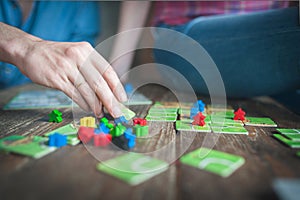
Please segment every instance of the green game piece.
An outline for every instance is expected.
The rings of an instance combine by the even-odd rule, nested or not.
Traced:
[[[277,127],[277,125],[272,119],[264,117],[246,117],[246,120],[245,125],[254,126],[273,127]]]
[[[273,134],[273,136],[285,144],[291,147],[292,148],[300,148],[300,141],[294,141],[288,138],[284,137],[284,135],[278,134]]]
[[[180,158],[180,162],[184,164],[188,165],[214,173],[219,175],[223,177],[227,177],[229,176],[241,166],[245,163],[245,159],[242,157],[218,151],[205,148],[200,148],[196,150],[185,155]]]
[[[300,134],[300,129],[289,129],[277,128],[276,130],[283,134],[287,135],[288,134]]]
[[[62,114],[61,112],[57,110],[53,110],[48,116],[49,116],[49,122],[54,122],[58,123],[62,122]]]
[[[148,135],[149,131],[149,126],[147,125],[144,126],[136,125],[132,128],[134,129],[134,133],[135,133],[137,137],[141,137],[147,135]]]
[[[296,154],[299,158],[300,156],[300,152],[299,150]]]
[[[78,129],[71,123],[56,129],[52,131],[45,134],[47,137],[55,133],[59,133],[67,136],[67,142],[68,144],[73,146],[79,144],[80,142],[80,141],[77,136],[77,133]]]
[[[119,124],[113,128],[110,134],[114,137],[117,137],[122,135],[126,129],[126,127],[121,124]]]
[[[175,126],[176,124],[176,130],[181,131],[185,131],[202,132],[211,132],[211,131],[210,127],[206,124],[203,126],[199,126],[193,125],[190,123],[185,121],[177,120]]]
[[[107,125],[109,122],[109,121],[106,117],[102,117],[104,118],[101,118],[100,122],[105,124],[107,127]]]
[[[159,174],[168,169],[168,163],[151,157],[140,154],[134,153],[128,153],[123,155],[104,162],[97,165],[98,170],[113,176],[121,180],[126,182],[131,185],[137,185]]]
[[[114,126],[112,123],[108,123],[106,124],[107,128],[111,129],[115,127]]]
[[[3,150],[23,155],[32,157],[36,159],[40,158],[56,150],[56,147],[50,147],[45,145],[45,144],[48,140],[48,138],[38,136],[28,137],[17,135],[13,135],[4,138],[0,140],[0,149]]]

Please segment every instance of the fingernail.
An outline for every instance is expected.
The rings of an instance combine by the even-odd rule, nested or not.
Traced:
[[[114,92],[116,95],[119,101],[124,102],[126,102],[128,100],[127,95],[121,84],[119,84],[116,88],[115,92]]]
[[[120,108],[118,107],[120,106],[115,106],[117,105],[113,106],[112,110],[112,114],[114,118],[116,118],[122,116],[122,112]]]

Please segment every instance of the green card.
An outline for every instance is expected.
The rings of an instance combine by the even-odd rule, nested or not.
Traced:
[[[292,148],[300,148],[300,141],[294,141],[289,138],[285,137],[285,135],[279,134],[273,134],[273,136],[285,144],[291,147]]]
[[[277,128],[276,130],[283,134],[287,135],[288,134],[300,134],[300,129],[289,129]]]
[[[240,123],[235,124],[227,123],[221,124],[215,123],[211,123],[213,124],[210,124],[212,131],[216,133],[233,134],[248,134],[248,131],[242,126],[238,124]]]
[[[126,182],[132,185],[136,185],[141,183],[159,174],[168,169],[168,163],[151,157],[136,153],[128,153],[123,155],[104,162],[98,164],[97,167],[98,170],[113,176]]]
[[[214,150],[205,148],[200,148],[196,150],[185,155],[180,158],[180,162],[184,164],[188,165],[201,169],[217,174],[223,177],[227,177],[229,176],[241,166],[245,163],[245,159],[244,158],[239,156],[226,153],[219,151]]]
[[[148,121],[156,121],[171,122],[175,122],[177,118],[177,116],[175,117],[176,116],[170,117],[154,116],[150,115],[150,116],[147,115],[145,119]]]
[[[77,136],[77,131],[78,131],[76,127],[71,123],[56,129],[52,131],[45,134],[45,136],[49,136],[55,133],[59,133],[67,136],[67,142],[68,144],[73,146],[79,144],[80,142],[80,141]]]
[[[193,125],[187,121],[183,121],[180,120],[176,121],[176,130],[181,131],[185,131],[202,132],[211,132],[211,130],[209,126],[210,125],[205,124],[204,126],[199,126]]]
[[[45,145],[45,144],[48,140],[48,138],[38,136],[28,137],[17,135],[13,135],[4,138],[0,140],[0,149],[2,150],[11,152],[23,155],[32,157],[37,159],[42,157],[56,150],[56,147],[50,147]]]
[[[277,127],[277,125],[272,119],[265,117],[246,117],[246,120],[245,125],[254,126],[271,127]]]

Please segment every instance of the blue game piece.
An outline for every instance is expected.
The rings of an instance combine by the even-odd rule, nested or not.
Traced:
[[[130,140],[132,141],[129,140],[128,144],[128,148],[133,148],[134,147],[136,143],[135,144],[135,140]]]
[[[108,134],[110,131],[110,130],[104,123],[100,123],[99,129],[104,133]]]
[[[125,138],[129,141],[128,142],[127,144],[129,148],[133,148],[135,146],[136,134],[135,136],[132,132],[132,129],[130,128],[128,128],[124,133]]]
[[[49,136],[49,141],[48,145],[51,146],[61,147],[67,145],[67,137],[68,136],[57,133],[55,133]]]
[[[193,117],[196,116],[199,111],[198,108],[194,107],[192,107],[190,111],[190,119],[191,119],[195,118]]]
[[[133,92],[133,88],[132,84],[128,83],[126,83],[124,87],[125,91],[128,95],[131,95]]]
[[[120,123],[123,124],[121,123],[126,123],[127,125],[128,122],[125,118],[124,116],[120,116],[120,117],[115,119],[114,121],[116,125]]]
[[[102,130],[99,126],[99,128],[95,128],[94,131],[95,134],[99,134],[104,132]]]

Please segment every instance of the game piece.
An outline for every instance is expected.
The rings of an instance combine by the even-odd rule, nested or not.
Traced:
[[[133,119],[133,121],[134,125],[138,125],[143,126],[147,125],[147,120],[145,119],[140,118],[137,118]]]
[[[300,141],[294,141],[291,139],[284,136],[286,135],[277,134],[273,134],[273,136],[285,144],[291,147],[292,148],[300,148]]]
[[[119,116],[121,117],[116,118],[114,121],[116,125],[120,123],[123,124],[123,123],[127,124],[128,122],[125,118],[124,116]]]
[[[105,134],[101,133],[93,136],[94,142],[94,146],[98,147],[99,146],[107,146],[112,140],[112,135],[108,134]]]
[[[206,124],[203,126],[192,125],[191,122],[187,121],[178,120],[177,122],[176,120],[176,130],[180,131],[184,131],[201,132],[205,132],[210,133],[211,131],[210,127],[207,125]]]
[[[113,128],[111,132],[111,134],[113,137],[117,137],[122,135],[126,129],[126,127],[121,124],[119,124]]]
[[[194,103],[193,107],[198,109],[198,112],[204,112],[205,106],[205,105],[202,100],[199,100],[195,103]]]
[[[35,90],[31,90],[29,91],[25,91],[21,92],[12,99],[9,103],[5,105],[3,109],[6,110],[13,110],[28,109],[32,109],[53,108],[68,108],[72,107],[72,100],[62,92],[57,90],[41,90],[43,91]]]
[[[134,134],[133,136],[132,129],[130,128],[128,128],[124,133],[125,138],[128,140],[128,144],[127,144],[129,149],[133,148],[135,145],[136,136]]]
[[[58,148],[54,147],[50,147],[44,144],[48,141],[48,138],[37,136],[31,136],[27,137],[18,135],[12,135],[7,137],[0,139],[0,149],[3,150],[23,155],[32,157],[36,159],[40,158],[56,150]]]
[[[192,125],[204,126],[205,124],[204,120],[206,117],[200,112],[199,112],[192,118],[194,119],[192,123]]]
[[[126,95],[130,95],[129,96],[133,94],[134,91],[133,86],[132,84],[128,83],[127,82],[124,86],[125,92],[128,94]]]
[[[168,163],[163,161],[140,154],[134,153],[128,153],[112,159],[111,159],[97,165],[98,170],[115,177],[121,180],[126,182],[131,185],[137,185],[163,172],[168,169]]]
[[[62,120],[62,113],[58,110],[54,110],[48,115],[49,117],[49,122],[54,122],[58,123],[62,122],[63,118]]]
[[[62,147],[67,145],[67,136],[63,135],[59,133],[53,133],[55,134],[51,134],[49,137],[48,146]]]
[[[271,127],[277,127],[277,125],[272,119],[265,117],[247,117],[246,121],[244,123],[245,125],[252,126]]]
[[[194,117],[195,116],[196,116],[199,111],[198,108],[194,107],[193,106],[190,110],[190,118],[193,119]]]
[[[299,150],[296,154],[299,158],[300,156],[300,152]]]
[[[243,165],[245,161],[243,157],[238,156],[230,154],[215,150],[204,148],[200,148],[187,154],[181,157],[180,160],[181,163],[195,167],[201,169],[217,174],[223,177],[227,177],[229,176],[241,166]]]
[[[99,128],[97,128],[101,130],[101,132],[108,134],[110,132],[110,128],[106,127],[110,125],[109,124],[108,122],[107,125],[107,126],[103,123],[100,123]]]
[[[246,113],[240,108],[238,108],[238,110],[234,112],[234,116],[233,120],[239,120],[244,121],[245,119],[245,115]]]
[[[109,120],[105,117],[104,117],[100,119],[100,123],[104,123],[106,126],[109,122]]]
[[[143,126],[139,125],[136,125],[132,128],[134,129],[134,133],[135,133],[137,137],[140,137],[148,135],[149,131],[149,126],[147,125]]]
[[[300,180],[299,178],[295,179],[297,178],[290,179],[292,178],[287,178],[283,179],[283,178],[278,179],[278,178],[274,180],[272,185],[274,190],[274,191],[278,196],[277,198],[281,200],[298,200],[300,195]]]
[[[87,143],[93,138],[94,134],[94,128],[81,126],[78,131],[78,137],[83,143]]]
[[[84,117],[80,119],[80,126],[95,128],[96,128],[95,119],[94,117]]]
[[[77,136],[77,132],[78,132],[77,128],[71,123],[66,125],[49,132],[44,135],[48,137],[51,135],[57,132],[63,135],[66,135],[67,137],[67,143],[70,145],[76,145],[80,143],[80,141]]]
[[[116,145],[118,147],[123,150],[129,150],[129,148],[128,144],[129,140],[127,138],[126,139],[124,135],[119,135],[121,136],[114,136],[112,139],[112,143]]]

